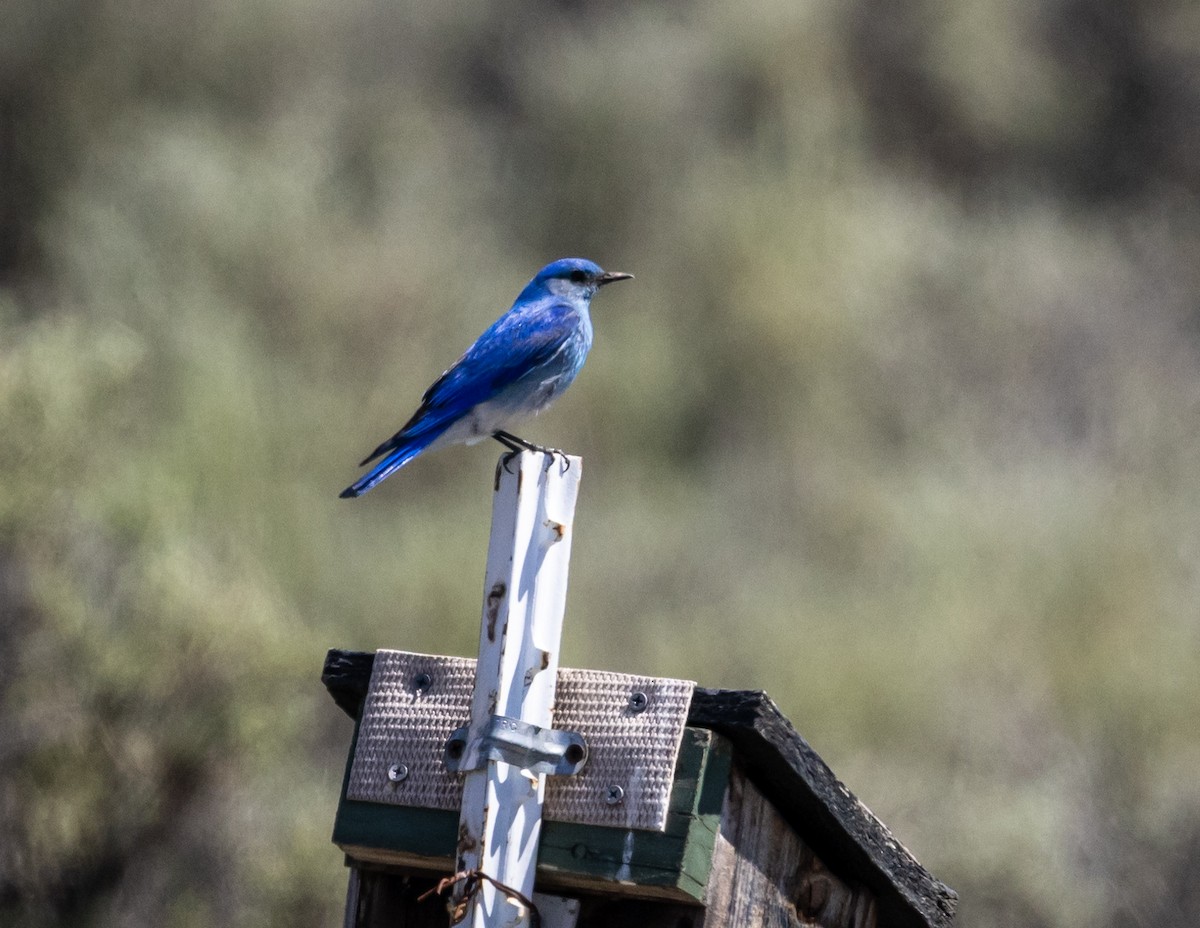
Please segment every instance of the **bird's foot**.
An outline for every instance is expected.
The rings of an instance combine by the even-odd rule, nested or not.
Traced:
[[[546,469],[548,469],[555,456],[562,457],[565,471],[570,468],[570,460],[566,452],[561,449],[545,447],[528,441],[503,430],[497,430],[491,436],[510,450],[510,454],[504,456],[502,463],[506,471],[511,473],[508,464],[515,456],[523,451],[530,451],[547,455]]]

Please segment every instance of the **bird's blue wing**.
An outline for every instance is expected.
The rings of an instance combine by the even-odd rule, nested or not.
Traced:
[[[577,310],[568,304],[555,302],[517,306],[493,323],[461,358],[429,387],[419,408],[399,432],[379,446],[362,464],[366,464],[402,443],[425,436],[435,437],[476,406],[496,396],[507,387],[548,363],[568,346],[579,330],[580,319]]]

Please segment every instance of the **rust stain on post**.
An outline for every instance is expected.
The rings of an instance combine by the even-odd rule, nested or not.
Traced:
[[[463,855],[475,850],[478,845],[478,841],[475,837],[471,835],[466,823],[460,824],[457,847],[457,853],[461,863]]]
[[[486,615],[487,635],[488,641],[495,641],[496,624],[498,619],[500,606],[507,591],[505,582],[497,582],[488,594],[486,600]]]

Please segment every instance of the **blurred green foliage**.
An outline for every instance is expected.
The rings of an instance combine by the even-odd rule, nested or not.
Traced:
[[[838,773],[938,875],[960,891],[962,923],[979,926],[1195,926],[1200,915],[1200,204],[1200,12],[1188,1],[749,2],[428,4],[371,0],[13,0],[0,17],[0,920],[7,925],[336,925],[345,875],[328,837],[350,728],[316,681],[326,647],[473,652],[496,448],[461,450],[423,459],[358,503],[336,500],[362,454],[404,421],[424,388],[550,258],[580,253],[639,278],[596,304],[593,358],[569,398],[523,433],[584,455],[564,663],[692,678],[711,686],[767,688]]]

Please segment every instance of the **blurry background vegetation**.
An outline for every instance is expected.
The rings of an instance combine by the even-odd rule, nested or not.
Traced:
[[[350,726],[317,682],[326,647],[474,653],[495,455],[492,444],[423,459],[360,502],[336,500],[362,455],[407,418],[424,388],[550,258],[579,253],[639,278],[597,300],[593,358],[566,401],[522,433],[585,456],[563,662],[768,690],[834,768],[936,874],[961,892],[961,923],[973,926],[1195,926],[1200,916],[1200,8],[1189,0],[958,0],[426,3],[401,0],[9,0],[0,16],[0,920],[7,926],[337,925],[346,875],[329,835]]]

